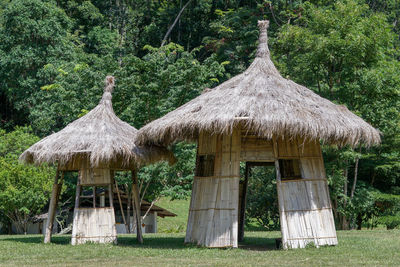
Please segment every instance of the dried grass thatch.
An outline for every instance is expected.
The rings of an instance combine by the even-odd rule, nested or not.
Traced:
[[[256,58],[251,65],[244,73],[240,74],[212,89],[206,89],[201,95],[175,110],[148,124],[139,131],[138,140],[139,144],[161,144],[165,145],[175,141],[196,139],[200,131],[208,131],[212,133],[228,133],[239,124],[262,137],[270,138],[274,136],[299,137],[317,140],[321,139],[328,143],[355,145],[362,142],[369,146],[380,143],[380,133],[369,124],[348,110],[345,106],[337,105],[321,97],[305,87],[282,77],[271,60],[267,42],[267,35],[268,21],[259,21],[260,35]]]
[[[121,161],[121,166],[135,166],[162,160],[166,160],[173,164],[175,159],[172,153],[160,146],[135,146],[135,142],[138,130],[127,123],[119,119],[115,114],[112,105],[112,93],[114,86],[114,77],[107,75],[104,93],[100,102],[95,108],[82,117],[67,125],[64,129],[45,138],[30,147],[20,156],[20,160],[27,163],[32,163],[39,164],[44,162],[51,163],[57,162],[63,166],[76,158],[88,157],[93,167],[113,161],[117,159]]]

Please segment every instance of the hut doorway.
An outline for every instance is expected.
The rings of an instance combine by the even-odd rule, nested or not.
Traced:
[[[264,194],[266,198],[272,199],[271,201],[263,200],[263,207],[268,204],[270,212],[266,212],[266,217],[274,216],[274,209],[278,215],[275,219],[277,224],[279,221],[279,215],[277,199],[276,178],[275,161],[255,162],[249,161],[247,162],[241,162],[241,178],[239,184],[239,197],[238,222],[238,241],[242,242],[244,239],[245,217],[246,209],[248,205],[249,193],[251,198],[258,198]],[[257,209],[255,202],[250,208]]]

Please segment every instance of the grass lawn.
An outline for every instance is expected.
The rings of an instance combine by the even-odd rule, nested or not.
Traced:
[[[186,230],[187,221],[190,202],[190,198],[185,200],[176,200],[172,201],[168,198],[162,198],[155,204],[170,211],[178,215],[179,216],[173,217],[168,217],[162,218],[158,217],[157,221],[158,227],[158,233],[174,233],[185,232]]]
[[[245,241],[239,249],[209,249],[183,244],[184,233],[146,234],[144,245],[138,245],[134,236],[122,235],[118,237],[119,245],[110,245],[88,244],[77,246],[69,246],[70,236],[53,236],[53,244],[42,244],[42,236],[38,235],[0,236],[0,266],[19,266],[23,265],[36,266],[58,265],[67,266],[120,266],[124,265],[133,266],[254,266],[278,265],[293,266],[358,266],[362,265],[375,266],[400,266],[400,230],[381,230],[345,231],[338,231],[339,245],[335,247],[311,248],[285,251],[274,249],[274,238],[279,237],[280,232],[246,232]]]

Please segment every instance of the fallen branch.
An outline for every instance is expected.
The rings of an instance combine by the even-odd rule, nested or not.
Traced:
[[[145,214],[142,218],[142,223],[146,217],[153,206],[160,198],[161,197],[158,197],[152,201],[150,206],[147,210]]]
[[[189,4],[192,0],[189,0],[182,8],[178,14],[170,28],[168,30],[163,39],[161,43],[161,47],[163,47],[172,30],[175,26],[181,15],[185,9]]]

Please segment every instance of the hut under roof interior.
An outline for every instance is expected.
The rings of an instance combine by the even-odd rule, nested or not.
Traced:
[[[281,76],[270,58],[267,31],[269,21],[259,21],[260,34],[256,57],[247,70],[212,89],[207,89],[200,95],[182,106],[145,126],[139,131],[137,139],[138,144],[148,144],[165,145],[183,140],[196,141],[198,145],[195,175],[193,184],[188,223],[185,241],[209,247],[236,247],[243,236],[244,214],[246,202],[247,174],[244,185],[240,184],[240,162],[246,162],[248,169],[257,164],[275,165],[282,240],[283,248],[302,248],[312,241],[316,246],[337,244],[336,234],[323,160],[319,140],[329,144],[348,145],[355,146],[361,142],[368,146],[380,144],[380,132],[342,105],[337,105],[321,97],[309,89]]]
[[[115,115],[112,105],[112,94],[115,81],[113,76],[107,76],[105,82],[105,89],[99,104],[85,115],[69,124],[63,129],[44,138],[29,148],[20,156],[20,160],[26,163],[37,164],[45,163],[54,164],[58,166],[49,207],[49,219],[46,226],[44,243],[50,242],[54,218],[65,171],[79,171],[75,203],[72,238],[71,244],[80,244],[88,241],[104,243],[109,242],[116,242],[116,234],[113,201],[114,171],[132,171],[133,189],[133,206],[136,211],[137,225],[141,225],[140,220],[140,203],[137,182],[136,171],[142,165],[162,160],[172,163],[176,160],[172,153],[160,146],[154,145],[135,146],[138,130],[121,120]],[[109,195],[109,207],[101,207],[96,201],[96,185],[107,188]],[[93,207],[80,207],[81,198],[88,197],[81,194],[83,186],[93,187]],[[139,226],[137,238],[142,242],[142,237]]]

